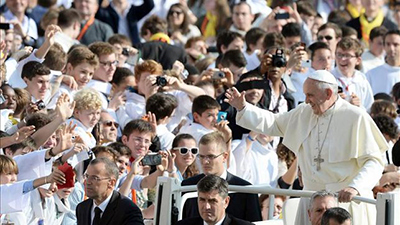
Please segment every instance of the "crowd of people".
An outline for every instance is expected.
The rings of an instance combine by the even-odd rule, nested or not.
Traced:
[[[298,212],[291,212],[296,218],[296,224],[376,224],[376,208],[371,204],[351,202],[355,196],[374,198],[377,194],[398,190],[400,183],[400,144],[399,140],[400,111],[400,0],[299,0],[5,0],[0,12],[0,224],[46,224],[59,225],[142,224],[154,218],[157,178],[164,176],[179,180],[182,186],[197,185],[198,197],[187,200],[182,212],[183,220],[171,224],[251,224],[257,221],[282,219],[282,208],[288,196],[275,196],[272,218],[269,214],[269,196],[264,194],[228,193],[229,185],[263,185],[275,188],[316,191],[312,198],[300,198]]]

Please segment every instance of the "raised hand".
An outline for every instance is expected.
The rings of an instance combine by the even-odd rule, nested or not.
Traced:
[[[226,98],[226,99],[223,100],[228,103],[239,111],[240,111],[244,108],[246,104],[245,95],[245,91],[244,91],[241,93],[239,93],[237,89],[234,87],[228,89],[225,94]]]
[[[70,103],[69,98],[67,94],[63,93],[64,94],[61,94],[59,98],[58,98],[56,110],[58,116],[60,116],[63,121],[67,120],[68,118],[72,116],[75,106],[75,102]]]
[[[35,128],[35,126],[31,125],[33,126],[25,126],[21,128],[15,133],[12,135],[14,143],[19,143],[23,141],[33,133],[36,131]]]
[[[109,104],[108,108],[114,110],[118,110],[120,106],[121,106],[125,105],[126,101],[126,96],[124,92],[125,91],[121,91],[121,92],[116,93],[113,97],[109,103]]]
[[[73,141],[74,129],[75,129],[77,125],[72,123],[72,121],[70,121],[70,123],[66,126],[62,127],[61,129],[57,130],[57,135],[60,139],[59,143],[60,147],[60,151],[63,151],[69,149],[74,145]]]

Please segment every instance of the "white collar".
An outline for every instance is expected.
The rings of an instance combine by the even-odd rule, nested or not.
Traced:
[[[92,129],[94,128],[87,128],[82,122],[75,118],[70,119],[72,120],[73,124],[75,124],[78,126],[76,127],[80,127],[86,132],[90,132],[88,133],[92,132]]]
[[[226,214],[221,220],[214,224],[217,225],[221,225],[223,222],[226,216]],[[204,221],[203,222],[204,225],[210,225]]]
[[[225,180],[227,180],[227,171],[225,168],[223,172],[220,176],[221,178]]]
[[[97,80],[92,79],[86,86],[94,89],[98,91],[107,95],[109,95],[111,91],[112,85],[110,83]]]
[[[103,213],[104,213],[107,206],[113,194],[113,190],[110,195],[101,203],[98,205],[97,206],[94,200],[91,201],[93,201],[92,212],[94,212],[94,209],[97,207],[99,207],[102,211],[101,215],[103,215]]]

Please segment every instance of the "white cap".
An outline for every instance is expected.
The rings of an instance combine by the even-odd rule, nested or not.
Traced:
[[[330,72],[326,70],[317,70],[309,75],[308,78],[319,81],[331,84],[337,84],[336,78]]]

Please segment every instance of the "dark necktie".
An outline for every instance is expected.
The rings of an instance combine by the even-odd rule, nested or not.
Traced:
[[[95,207],[95,214],[92,225],[100,225],[100,217],[101,219],[100,215],[102,212],[102,211],[99,207]]]

